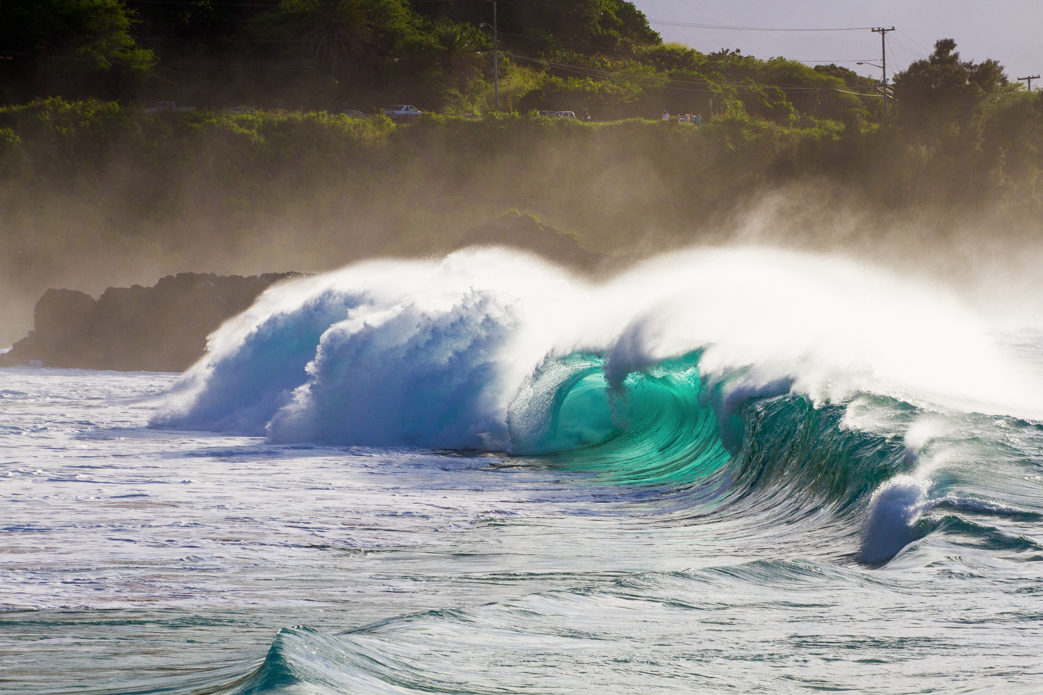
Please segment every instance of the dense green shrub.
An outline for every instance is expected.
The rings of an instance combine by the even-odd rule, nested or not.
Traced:
[[[822,192],[841,187],[865,209],[894,215],[926,215],[939,221],[1000,215],[998,224],[1038,232],[1043,215],[1043,106],[1039,95],[1013,91],[983,101],[957,137],[948,132],[931,140],[903,119],[878,127],[859,120],[764,119],[737,108],[700,126],[648,119],[590,122],[516,114],[492,114],[480,119],[430,114],[411,124],[396,124],[383,117],[355,118],[321,112],[260,112],[242,115],[203,111],[152,114],[110,102],[46,100],[0,110],[0,296],[17,286],[31,295],[54,284],[88,282],[81,277],[153,279],[158,269],[210,271],[315,270],[380,253],[425,253],[447,248],[477,224],[510,208],[534,215],[559,230],[574,233],[585,247],[607,253],[628,253],[657,238],[656,245],[715,237],[732,214],[765,193],[808,181],[829,182]]]

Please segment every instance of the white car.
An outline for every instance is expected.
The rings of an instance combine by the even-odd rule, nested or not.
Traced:
[[[400,104],[385,110],[385,115],[395,120],[401,120],[418,118],[423,112],[411,105]]]
[[[157,102],[156,106],[146,109],[146,113],[175,112],[181,112],[194,111],[196,107],[177,107],[174,101],[163,101]]]

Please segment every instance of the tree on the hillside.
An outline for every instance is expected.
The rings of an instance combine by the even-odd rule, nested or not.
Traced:
[[[131,0],[125,0],[134,6],[139,26],[135,34],[143,38],[165,39],[153,48],[162,56],[171,55],[228,53],[230,48],[236,52],[249,47],[223,45],[219,39],[232,37],[242,31],[257,17],[278,7],[280,0],[192,0],[135,2]]]
[[[637,47],[660,44],[662,40],[659,34],[651,29],[646,16],[632,3],[621,0],[596,0],[585,9],[592,17],[591,25],[587,30],[591,41],[596,45],[609,49],[633,51]]]
[[[388,51],[406,30],[411,21],[409,10],[400,0],[284,0],[280,8],[281,18],[296,26],[298,36],[313,57],[330,61],[331,75],[335,75],[338,62],[372,62]]]
[[[895,77],[895,93],[897,104],[896,128],[888,129],[886,135],[893,148],[889,158],[904,164],[895,170],[895,175],[906,195],[925,196],[927,191],[949,205],[958,205],[971,198],[983,195],[1003,178],[1008,150],[1002,128],[994,131],[996,120],[989,115],[1017,93],[998,62],[989,59],[979,63],[961,60],[954,40],[945,39],[935,43],[935,50],[929,58],[911,64],[908,69]],[[917,158],[903,157],[902,152],[911,150],[921,153]],[[990,181],[982,176],[982,172],[994,172],[995,179]]]
[[[470,26],[441,21],[431,32],[443,71],[447,74],[459,73],[461,77],[467,78],[472,76],[483,59],[481,52],[489,45],[485,36]]]
[[[491,54],[484,52],[491,44],[490,38],[474,26],[443,20],[425,28],[423,40],[411,48],[416,58],[412,63],[411,72],[415,80],[410,91],[428,99],[430,104],[440,104],[451,109],[472,111],[477,108],[475,86],[481,77],[483,66],[492,69]]]
[[[987,98],[1002,91],[1010,83],[998,61],[988,59],[983,62],[961,61],[954,39],[942,39],[935,44],[935,50],[929,58],[912,63],[907,70],[895,76],[894,85],[895,95],[900,107],[901,119],[908,124],[924,125],[925,121],[935,124],[952,123],[962,127]]]
[[[498,5],[498,27],[501,33],[500,39],[505,48],[524,54],[548,53],[563,49],[588,54],[606,51],[615,53],[632,51],[636,47],[661,44],[661,37],[650,26],[646,17],[633,3],[626,0],[539,0],[539,2],[503,2]],[[423,16],[476,25],[482,22],[492,23],[492,3],[479,0],[464,2],[431,2],[427,0],[411,0],[415,10]]]
[[[681,43],[674,42],[650,46],[640,51],[637,56],[640,61],[651,65],[660,71],[693,73],[697,71],[704,57],[701,53]]]
[[[155,55],[137,45],[130,32],[134,23],[133,17],[121,0],[4,0],[0,6],[0,47],[14,58],[4,81],[5,87],[37,96],[43,93],[63,93],[79,96],[93,93],[92,85],[110,93],[114,83],[118,89],[126,77],[145,73],[154,65]]]

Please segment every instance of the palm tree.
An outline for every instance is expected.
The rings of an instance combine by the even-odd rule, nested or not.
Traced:
[[[371,60],[377,56],[380,42],[375,24],[370,17],[369,4],[366,0],[298,0],[292,3],[292,11],[300,17],[303,33],[302,37],[316,58],[329,58],[331,62],[331,77],[335,77],[336,66],[339,58],[362,60]]]
[[[479,35],[464,25],[452,23],[441,23],[434,28],[431,34],[439,50],[439,60],[447,77],[459,71],[465,79],[471,76],[475,72],[481,61],[481,51],[484,47]]]

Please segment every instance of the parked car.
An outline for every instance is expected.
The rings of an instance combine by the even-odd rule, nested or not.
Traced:
[[[366,114],[360,110],[352,109],[348,109],[341,112],[342,115],[344,115],[355,118],[365,118]]]
[[[228,113],[235,115],[252,114],[256,112],[253,108],[242,106],[236,106],[228,109]]]
[[[177,107],[174,101],[163,101],[157,102],[156,106],[146,109],[146,113],[173,112],[179,112],[194,111],[196,107]]]
[[[540,115],[542,116],[554,118],[570,118],[574,119],[577,117],[573,111],[540,111]]]
[[[385,115],[395,120],[411,120],[419,117],[423,112],[411,105],[400,104],[385,110]]]

